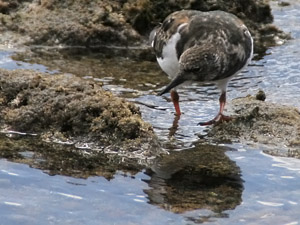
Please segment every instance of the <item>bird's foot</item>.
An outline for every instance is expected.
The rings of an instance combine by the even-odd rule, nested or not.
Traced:
[[[220,123],[222,122],[231,120],[232,118],[228,116],[222,115],[224,114],[219,113],[215,118],[211,120],[206,122],[201,122],[197,124],[201,126],[206,126],[215,124]]]

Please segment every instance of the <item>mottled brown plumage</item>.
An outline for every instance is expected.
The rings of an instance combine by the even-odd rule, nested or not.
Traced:
[[[178,95],[174,88],[179,85],[187,81],[194,81],[202,83],[211,82],[216,83],[221,90],[220,105],[220,112],[214,120],[210,121],[211,123],[226,117],[222,115],[226,99],[226,90],[228,81],[243,68],[247,65],[252,56],[253,50],[253,41],[247,28],[242,21],[232,14],[221,11],[202,12],[193,10],[182,10],[171,14],[164,20],[162,24],[154,29],[150,36],[151,44],[154,50],[159,64],[172,80],[168,86],[159,94],[161,95],[171,90],[174,96]],[[178,102],[173,101],[176,108],[176,113],[180,115]]]

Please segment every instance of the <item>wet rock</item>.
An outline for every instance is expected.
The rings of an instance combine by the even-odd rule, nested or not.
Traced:
[[[297,108],[276,104],[259,100],[256,97],[248,96],[243,98],[239,98],[232,101],[231,106],[236,115],[232,121],[215,125],[208,131],[207,138],[217,141],[226,141],[233,142],[237,141],[253,145],[258,144],[265,146],[266,151],[274,155],[299,157],[300,147],[300,113]]]
[[[89,80],[85,80],[69,74],[49,75],[27,70],[18,70],[12,71],[0,70],[0,116],[1,120],[0,124],[3,129],[34,133],[39,134],[45,140],[54,140],[90,143],[91,147],[99,149],[113,151],[119,153],[123,151],[128,152],[134,152],[138,151],[142,156],[154,156],[159,150],[158,143],[156,137],[150,124],[143,121],[140,114],[139,108],[121,98],[116,97],[101,88],[101,84]]]
[[[255,51],[261,53],[266,50],[266,45],[275,45],[277,39],[286,39],[288,36],[271,24],[273,20],[270,7],[266,1],[260,0],[229,1],[225,0],[214,1],[198,0],[189,0],[163,1],[159,0],[151,1],[147,0],[137,1],[132,0],[118,1],[97,0],[95,1],[65,1],[51,0],[35,1],[32,0],[28,1],[0,1],[0,20],[2,36],[0,42],[4,43],[34,45],[62,45],[96,47],[110,45],[125,46],[140,46],[146,43],[148,39],[148,35],[153,27],[159,23],[169,14],[174,11],[182,9],[193,9],[205,11],[216,10],[222,10],[230,12],[236,15],[245,21],[255,39]],[[147,55],[142,47],[141,52],[135,49],[132,50],[140,57]]]
[[[266,97],[266,95],[264,91],[260,90],[259,90],[255,97],[256,100],[265,101]]]
[[[185,151],[173,152],[158,159],[147,173],[152,177],[147,183],[152,189],[145,190],[151,203],[176,213],[183,213],[187,211],[198,209],[208,209],[219,214],[225,210],[233,209],[241,203],[241,197],[243,189],[243,182],[240,173],[240,169],[236,164],[225,155],[225,151],[230,149],[223,147],[204,144],[198,144],[193,148],[183,150]]]

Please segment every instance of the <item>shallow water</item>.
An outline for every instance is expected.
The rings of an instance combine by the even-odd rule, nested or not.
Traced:
[[[0,187],[1,191],[0,200],[0,208],[1,224],[139,224],[194,224],[206,222],[214,224],[296,224],[300,221],[299,210],[299,201],[300,197],[299,186],[300,173],[299,160],[288,158],[272,157],[264,154],[258,150],[250,150],[239,149],[239,151],[226,152],[230,159],[234,160],[241,169],[244,189],[241,193],[235,209],[230,209],[220,212],[216,212],[206,209],[201,209],[186,211],[182,209],[180,213],[172,213],[172,202],[168,202],[162,193],[160,196],[148,195],[149,191],[163,193],[167,192],[168,187],[162,178],[159,182],[154,180],[151,184],[151,188],[147,185],[152,178],[142,171],[132,177],[118,171],[112,180],[107,180],[102,177],[90,177],[86,180],[58,175],[50,176],[39,170],[31,168],[26,165],[14,163],[4,160],[0,160]],[[158,201],[164,202],[164,210],[152,203]],[[218,195],[218,192],[210,192],[214,195]]]
[[[199,134],[204,134],[207,128],[197,126],[198,122],[211,119],[218,110],[218,90],[213,86],[200,87],[196,85],[182,88],[180,92],[183,115],[178,122],[174,117],[174,110],[168,96],[160,97],[155,95],[168,81],[155,62],[133,62],[129,59],[117,58],[102,60],[81,56],[73,58],[51,58],[51,60],[38,60],[34,58],[16,58],[10,51],[0,51],[0,67],[9,69],[22,68],[38,70],[51,73],[58,71],[72,73],[103,83],[104,87],[139,104],[144,118],[154,126],[156,132],[168,150],[185,150],[172,152],[166,159],[153,163],[150,168],[139,169],[130,173],[105,167],[96,177],[95,172],[87,172],[85,179],[55,174],[65,174],[58,171],[52,171],[39,165],[36,169],[21,163],[9,162],[10,157],[0,160],[0,212],[1,224],[177,224],[291,224],[300,224],[300,164],[298,159],[269,156],[263,153],[261,149],[237,144],[213,146],[217,158],[212,162],[204,160],[207,155],[198,156],[210,147],[199,145]],[[299,65],[300,57],[300,0],[293,1],[291,6],[279,7],[276,1],[272,2],[275,18],[275,24],[287,32],[291,32],[293,39],[281,46],[269,49],[266,55],[258,61],[252,61],[250,66],[230,83],[228,91],[228,99],[256,93],[260,88],[266,92],[268,101],[300,107],[299,99],[300,73]],[[202,174],[202,167],[208,169],[225,162],[232,174],[224,176],[222,180]],[[41,162],[49,159],[45,157],[36,159],[29,148],[19,153],[25,158],[33,158]],[[102,175],[112,173],[114,177]]]

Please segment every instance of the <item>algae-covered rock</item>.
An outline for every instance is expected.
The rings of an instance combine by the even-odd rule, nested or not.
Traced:
[[[215,125],[208,131],[207,138],[220,141],[237,141],[244,143],[265,145],[267,149],[268,153],[278,155],[291,156],[300,158],[300,113],[297,108],[263,101],[260,99],[265,99],[265,95],[262,93],[258,93],[256,97],[250,96],[234,99],[231,104],[232,109],[236,114],[231,121]]]
[[[57,138],[61,140],[72,140],[88,142],[92,142],[99,148],[103,148],[109,146],[111,150],[118,151],[118,147],[131,151],[138,150],[142,151],[143,145],[151,156],[151,149],[155,149],[157,142],[151,125],[143,121],[140,114],[139,108],[123,99],[112,95],[110,92],[104,91],[99,83],[82,79],[70,74],[48,75],[32,71],[24,70],[6,71],[8,70],[0,70],[0,115],[2,129],[41,134],[45,139]],[[119,146],[114,148],[111,146]]]

